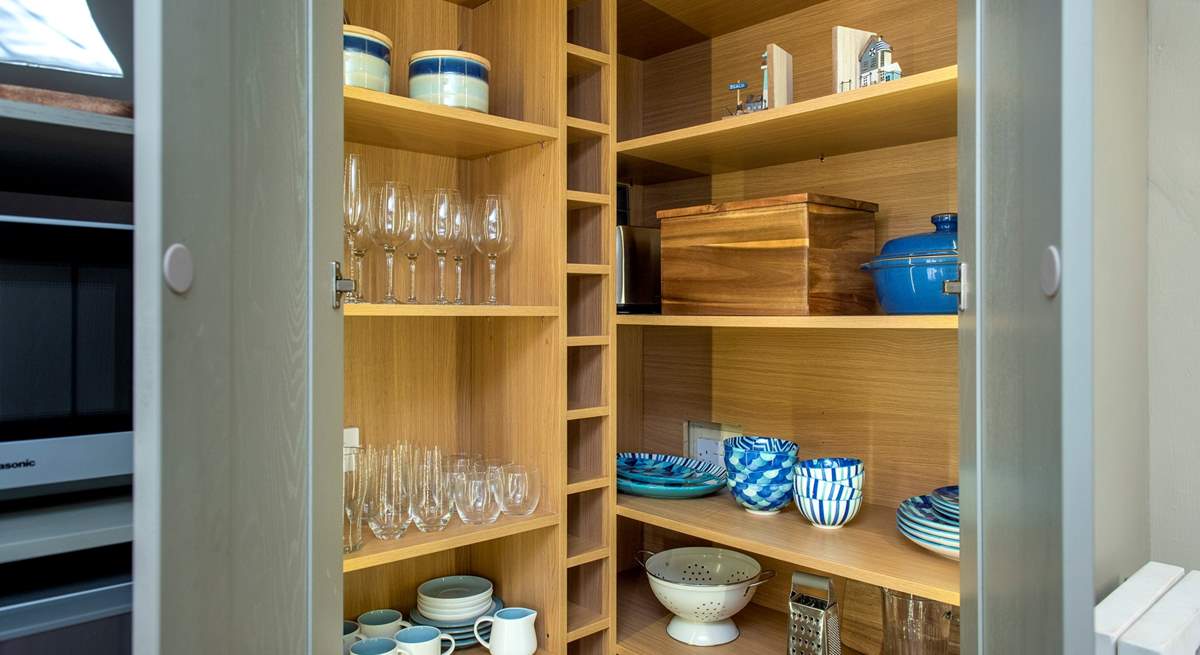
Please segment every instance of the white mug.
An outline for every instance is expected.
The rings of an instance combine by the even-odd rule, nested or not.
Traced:
[[[439,629],[429,626],[417,626],[403,629],[397,632],[394,637],[398,645],[398,651],[404,655],[449,655],[455,651],[455,641],[452,636],[442,633]],[[449,648],[441,652],[441,642],[444,640],[449,642]]]
[[[366,638],[352,645],[350,651],[351,655],[399,655],[400,652],[396,640],[389,638]]]
[[[536,611],[527,608],[511,607],[497,611],[493,616],[484,616],[477,619],[474,625],[474,634],[479,643],[495,655],[533,655],[537,649],[537,637],[535,627]],[[491,637],[490,641],[484,639],[480,634],[480,626],[492,622]]]
[[[400,611],[392,609],[376,609],[363,613],[358,617],[359,631],[363,638],[392,638],[395,633],[402,628],[407,628],[413,625],[403,619]]]
[[[360,639],[359,626],[357,622],[349,620],[344,620],[343,625],[343,655],[349,655],[351,646]]]

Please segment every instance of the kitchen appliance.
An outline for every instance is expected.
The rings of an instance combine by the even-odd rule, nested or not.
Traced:
[[[616,300],[618,313],[635,314],[660,313],[661,309],[660,274],[660,229],[627,225],[617,225],[616,230]]]
[[[132,210],[129,203],[58,199],[20,194],[0,194],[0,499],[43,494],[74,488],[128,483],[132,472],[132,337],[133,333]]]
[[[887,314],[957,314],[959,302],[956,283],[959,279],[959,264],[957,230],[957,213],[943,213],[930,217],[936,231],[902,237],[888,241],[883,247],[879,256],[862,265],[861,269],[873,275],[877,298]]]
[[[797,571],[793,572],[789,603],[790,620],[789,627],[789,655],[841,655],[842,651],[840,637],[839,610],[832,582],[829,578]],[[819,589],[825,592],[824,599],[805,592],[809,589]]]

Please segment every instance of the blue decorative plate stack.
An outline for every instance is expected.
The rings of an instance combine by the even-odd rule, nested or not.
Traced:
[[[914,496],[902,502],[897,511],[897,527],[904,536],[924,549],[958,561],[960,552],[960,538],[958,485],[937,488],[929,495]]]
[[[656,453],[642,453],[624,452],[617,455],[617,478],[618,491],[634,495],[656,498],[694,498],[708,495],[720,490],[726,485],[726,473],[721,467],[701,460],[681,456]]]

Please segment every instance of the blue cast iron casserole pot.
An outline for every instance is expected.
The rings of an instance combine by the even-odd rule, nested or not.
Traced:
[[[934,232],[908,236],[891,240],[884,245],[880,255],[860,267],[873,276],[878,300],[887,314],[956,314],[959,296],[946,292],[945,283],[958,280],[957,213],[934,214],[930,222],[936,227]]]

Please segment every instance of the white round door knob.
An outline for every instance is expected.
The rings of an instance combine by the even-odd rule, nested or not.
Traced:
[[[174,243],[166,249],[163,259],[163,275],[167,286],[176,294],[185,294],[190,288],[193,281],[194,271],[192,257],[188,248],[182,244]]]
[[[1062,267],[1061,256],[1057,247],[1052,244],[1044,251],[1041,266],[1041,287],[1044,294],[1049,298],[1053,298],[1057,293],[1060,287],[1061,281]]]

